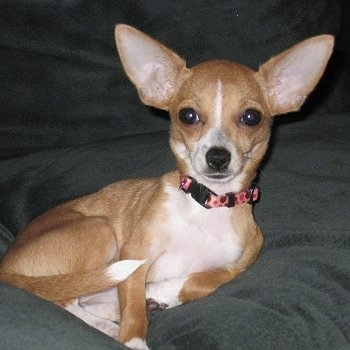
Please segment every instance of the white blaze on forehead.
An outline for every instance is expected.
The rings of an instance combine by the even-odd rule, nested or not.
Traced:
[[[221,127],[222,110],[223,104],[223,102],[222,83],[218,78],[216,85],[215,93],[214,110],[213,116],[216,129]]]

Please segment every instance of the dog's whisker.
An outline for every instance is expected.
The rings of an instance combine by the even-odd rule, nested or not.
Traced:
[[[250,161],[256,164],[257,166],[257,171],[263,176],[264,176],[264,172],[260,164],[261,164],[261,162],[253,157],[249,156],[247,156],[246,159],[248,161]]]

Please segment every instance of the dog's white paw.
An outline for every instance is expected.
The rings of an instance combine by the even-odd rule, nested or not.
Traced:
[[[167,305],[167,308],[175,307],[181,304],[179,298],[179,294],[187,278],[180,278],[168,280],[158,282],[148,283],[146,286],[146,300],[152,300],[156,302],[161,305]]]
[[[123,344],[131,349],[136,350],[149,350],[148,345],[147,347],[146,341],[140,338],[135,337]]]

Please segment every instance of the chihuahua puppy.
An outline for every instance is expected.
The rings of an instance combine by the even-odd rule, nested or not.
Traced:
[[[333,49],[334,39],[331,35],[322,35],[311,38],[270,59],[256,72],[238,63],[222,60],[209,61],[187,69],[184,59],[153,39],[128,25],[118,25],[115,32],[118,51],[126,73],[137,89],[144,104],[169,111],[171,120],[170,145],[177,161],[177,169],[157,178],[129,180],[114,183],[97,192],[53,208],[30,223],[18,236],[3,258],[0,267],[0,279],[32,292],[41,297],[57,303],[95,327],[114,337],[132,349],[146,349],[147,311],[172,307],[206,296],[244,271],[257,259],[263,242],[262,234],[253,217],[252,204],[258,199],[258,189],[251,185],[268,146],[273,116],[298,110],[322,76]]]

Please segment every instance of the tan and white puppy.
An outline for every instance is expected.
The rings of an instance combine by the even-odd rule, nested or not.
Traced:
[[[122,63],[129,78],[135,85],[143,102],[148,105],[169,111],[171,121],[170,144],[177,161],[177,169],[157,178],[129,180],[112,184],[95,193],[59,206],[48,211],[29,224],[19,235],[2,260],[0,267],[0,279],[26,289],[46,299],[56,302],[94,326],[134,349],[146,349],[147,310],[174,306],[206,296],[247,269],[257,258],[263,242],[262,234],[253,217],[251,204],[257,199],[258,190],[251,186],[268,145],[272,116],[298,110],[321,77],[333,49],[334,39],[329,35],[316,36],[298,44],[268,61],[256,72],[238,63],[222,60],[206,62],[189,69],[182,58],[150,37],[129,26],[119,24],[116,28],[116,42]]]

